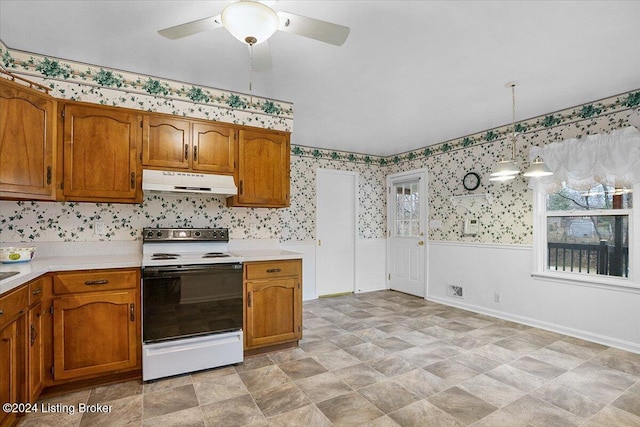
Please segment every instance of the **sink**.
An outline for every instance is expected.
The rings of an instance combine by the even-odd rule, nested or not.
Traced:
[[[19,272],[15,271],[11,271],[7,272],[0,272],[0,280],[2,280],[13,276],[19,274]]]

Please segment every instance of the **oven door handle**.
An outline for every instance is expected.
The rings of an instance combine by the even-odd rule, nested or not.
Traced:
[[[216,264],[203,266],[203,265],[168,266],[150,267],[143,268],[143,277],[154,276],[161,276],[169,274],[184,274],[205,273],[221,271],[234,271],[242,269],[242,264],[238,263],[232,264]]]

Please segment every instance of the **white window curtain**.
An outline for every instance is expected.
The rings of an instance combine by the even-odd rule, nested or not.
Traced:
[[[574,138],[540,147],[531,147],[529,154],[530,161],[540,156],[554,174],[550,176],[529,180],[529,187],[546,194],[555,193],[561,189],[563,182],[569,187],[580,190],[587,190],[598,184],[604,184],[616,187],[629,187],[640,182],[640,131],[632,126],[616,130],[608,134],[589,135],[578,139]]]

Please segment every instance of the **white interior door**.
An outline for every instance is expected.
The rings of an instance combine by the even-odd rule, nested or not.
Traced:
[[[357,174],[352,172],[318,169],[316,176],[317,211],[316,221],[316,292],[318,296],[329,295],[349,292],[353,292],[355,287],[355,251],[357,188]]]
[[[387,182],[389,190],[388,195],[388,262],[389,284],[391,289],[418,296],[424,297],[426,292],[425,279],[425,243],[427,211],[426,170],[415,171],[389,175]]]

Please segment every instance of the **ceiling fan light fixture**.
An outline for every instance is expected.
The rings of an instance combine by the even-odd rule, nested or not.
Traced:
[[[256,1],[251,1],[241,0],[227,6],[222,12],[221,17],[222,25],[237,39],[244,43],[251,45],[262,43],[272,36],[278,28],[280,23],[279,17],[275,11],[269,7]]]

